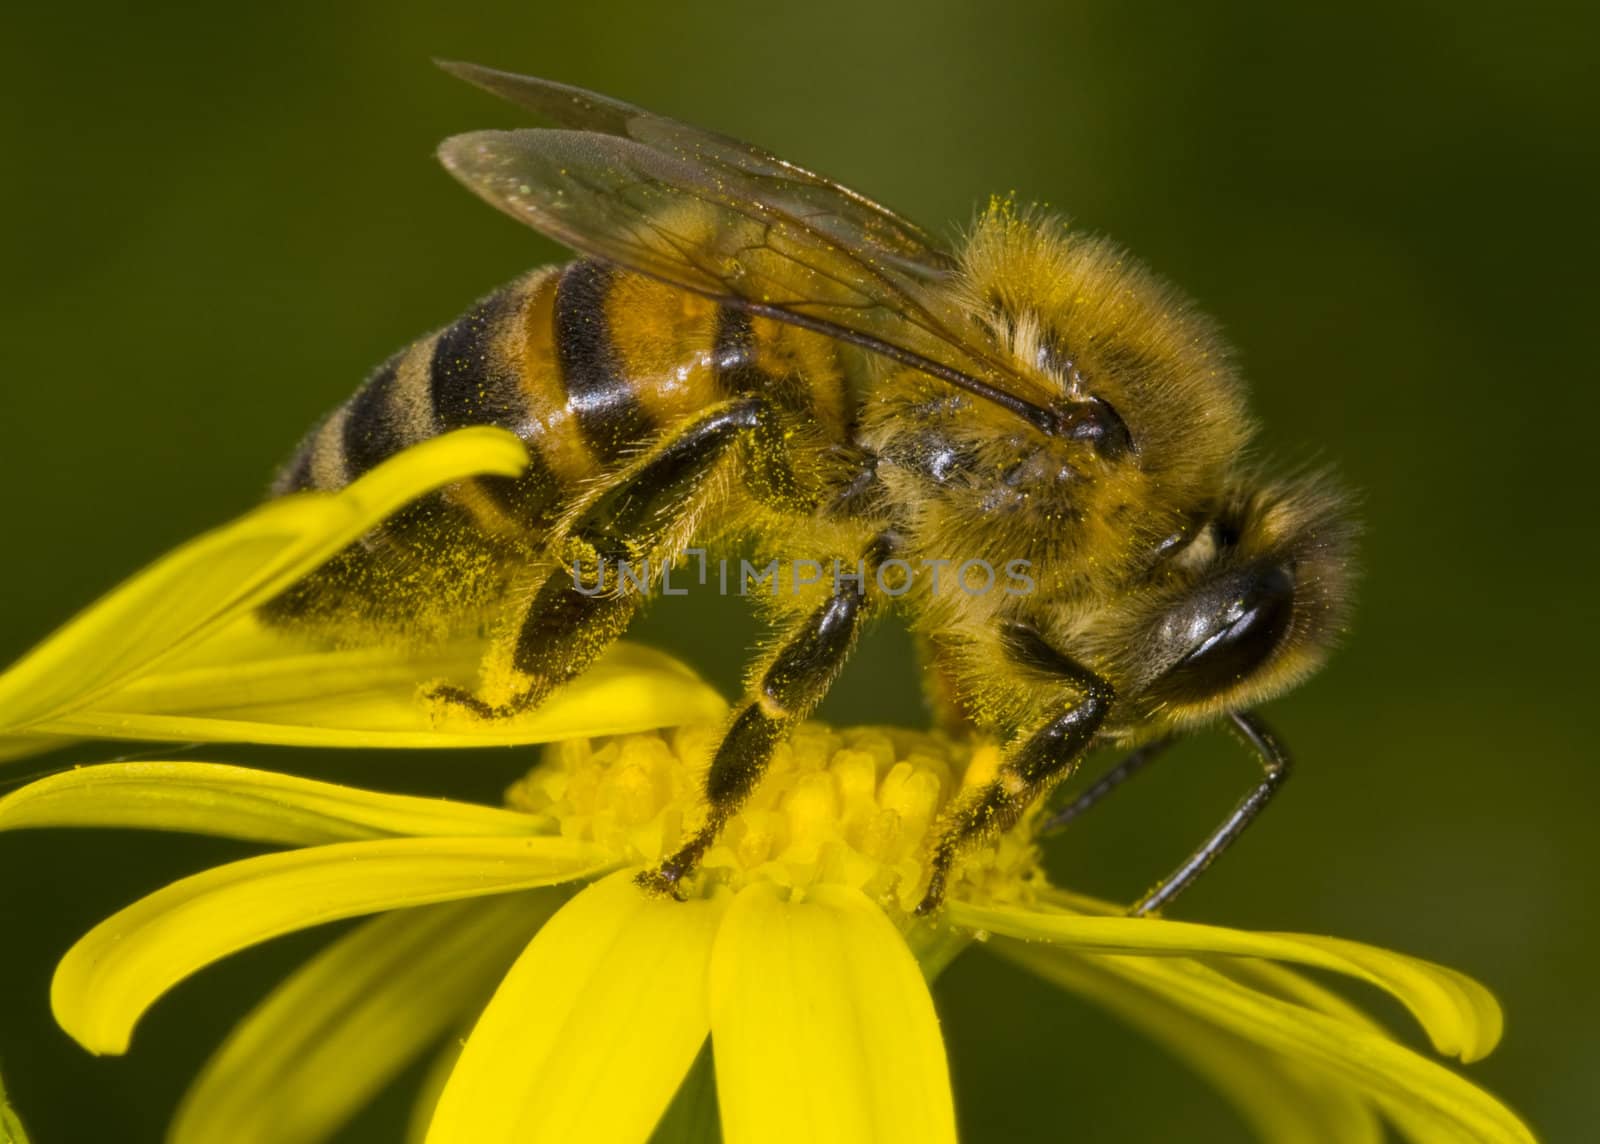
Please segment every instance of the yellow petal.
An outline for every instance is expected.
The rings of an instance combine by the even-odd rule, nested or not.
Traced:
[[[708,1029],[705,977],[721,906],[705,899],[679,903],[646,897],[622,871],[582,891],[540,931],[484,1010],[441,1097],[426,1140],[430,1144],[525,1144],[530,1141],[582,1141],[586,1144],[644,1144],[698,1052]]]
[[[730,906],[713,954],[711,976],[713,1045],[724,1138],[731,1144],[937,1144],[956,1141],[953,1108],[944,1050],[930,994],[918,966],[897,930],[862,893],[843,886],[822,886],[801,902],[784,901],[771,883],[756,883],[743,890]]]
[[[1242,984],[1309,1007],[1357,1026],[1382,1033],[1383,1026],[1336,992],[1292,969],[1272,961],[1250,958],[1221,956],[1195,959]],[[1035,886],[1035,893],[1040,900],[1050,906],[1076,913],[1118,917],[1125,916],[1125,907],[1050,885]]]
[[[425,1144],[428,1131],[443,1091],[461,1055],[470,1027],[469,1025],[447,1040],[430,1062],[412,1101],[404,1138],[405,1144]]]
[[[26,735],[0,735],[0,764],[14,760],[38,755],[67,745],[70,741],[55,735],[30,733]]]
[[[125,1052],[134,1025],[150,1005],[175,984],[211,962],[272,937],[333,920],[402,907],[548,885],[589,876],[607,867],[609,856],[593,847],[558,837],[516,837],[399,839],[341,843],[255,857],[205,871],[155,892],[103,922],[72,947],[59,964],[52,984],[52,1004],[58,1023],[92,1053]]]
[[[475,474],[517,475],[526,463],[526,448],[514,436],[499,430],[475,427],[440,437],[403,452],[336,494],[308,493],[267,503],[233,522],[185,544],[119,586],[45,640],[0,677],[0,729],[15,731],[84,707],[168,657],[186,649],[301,578],[405,504],[431,490]]]
[[[0,1144],[28,1144],[27,1136],[20,1120],[8,1100],[2,1079],[0,1082]]]
[[[276,630],[247,617],[203,646],[207,662],[195,666],[183,656],[83,710],[30,727],[33,752],[90,738],[340,747],[447,748],[524,744],[632,732],[692,722],[718,722],[727,709],[721,696],[683,664],[664,653],[638,645],[620,644],[609,650],[594,666],[533,711],[508,719],[484,720],[465,715],[441,721],[421,698],[423,686],[446,679],[469,687],[488,648],[487,638],[462,639],[426,652],[394,646],[334,650],[308,647],[292,633]]]
[[[546,832],[549,822],[536,816],[464,802],[381,793],[253,769],[210,763],[152,761],[91,766],[51,775],[0,799],[0,831],[36,827],[121,827],[196,833],[291,846],[409,836],[515,836]]]
[[[1149,955],[1189,956],[1219,954],[1287,961],[1353,976],[1386,991],[1402,1002],[1425,1028],[1438,1052],[1471,1061],[1486,1055],[1499,1040],[1503,1022],[1500,1008],[1490,991],[1464,974],[1426,961],[1352,941],[1321,936],[1254,932],[1153,918],[1106,917],[953,902],[947,907],[950,920],[959,925],[1025,940],[1041,940],[1076,950]]]
[[[1109,1010],[1166,1047],[1219,1089],[1236,1107],[1266,1144],[1383,1144],[1384,1136],[1375,1113],[1356,1087],[1339,1082],[1196,1017],[1126,979],[1107,972],[1091,961],[1058,954],[1051,961],[1048,979]]]
[[[649,1144],[721,1144],[722,1139],[711,1047],[707,1040],[680,1085],[671,1103],[657,1124],[649,1139]]]
[[[997,938],[988,947],[1054,981],[1062,963],[1081,959],[1153,994],[1211,1024],[1361,1088],[1392,1119],[1430,1144],[1455,1141],[1483,1144],[1535,1144],[1534,1136],[1512,1111],[1489,1094],[1431,1060],[1384,1035],[1247,988],[1197,962],[1182,957],[1141,957],[1067,953],[1064,949]]]
[[[1292,969],[1274,962],[1243,958],[1214,957],[1196,960],[1213,970],[1240,983],[1247,988],[1255,989],[1310,1008],[1373,1032],[1387,1035],[1384,1026],[1334,991]]]
[[[553,889],[412,908],[370,920],[341,938],[291,976],[237,1026],[184,1097],[168,1136],[168,1144],[318,1144],[372,1098],[388,1080],[476,1008],[541,924],[565,899]]]

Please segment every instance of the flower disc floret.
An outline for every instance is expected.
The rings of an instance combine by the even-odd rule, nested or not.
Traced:
[[[878,726],[837,730],[812,723],[779,747],[755,792],[725,826],[687,891],[700,897],[765,881],[802,895],[819,885],[842,885],[860,891],[897,915],[909,914],[925,884],[930,839],[942,815],[962,791],[987,779],[999,761],[994,746],[974,747],[941,735]],[[601,741],[573,740],[548,747],[544,762],[508,791],[509,807],[556,819],[564,836],[610,850],[622,865],[651,865],[676,849],[704,818],[699,782],[718,737],[717,727],[682,728],[670,735],[640,734]],[[1038,852],[1031,840],[1031,818],[991,847],[977,848],[957,869],[952,890],[967,900],[1012,903],[1025,899],[1038,873]]]

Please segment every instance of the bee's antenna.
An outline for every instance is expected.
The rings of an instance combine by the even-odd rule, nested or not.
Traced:
[[[706,294],[729,306],[826,336],[834,340],[850,344],[909,366],[1008,410],[1048,435],[1060,435],[1064,428],[1062,415],[1053,410],[1042,407],[961,371],[867,334],[846,328],[829,321],[725,294],[695,291]]]

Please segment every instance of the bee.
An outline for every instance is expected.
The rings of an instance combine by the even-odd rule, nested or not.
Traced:
[[[781,590],[751,592],[775,634],[755,663],[704,777],[705,823],[639,882],[652,892],[677,893],[790,730],[816,710],[872,616],[897,611],[917,635],[940,718],[1009,744],[994,779],[964,795],[937,828],[920,913],[937,909],[959,856],[1012,825],[1099,745],[1134,747],[1129,759],[1052,822],[1061,825],[1184,733],[1224,720],[1252,747],[1263,768],[1261,781],[1192,856],[1131,908],[1143,914],[1166,904],[1233,840],[1283,783],[1290,757],[1252,709],[1317,669],[1346,621],[1354,529],[1345,499],[1323,474],[1272,477],[1247,457],[1255,431],[1231,354],[1208,319],[1118,247],[1043,213],[995,201],[952,249],[868,198],[762,150],[580,89],[459,63],[446,70],[537,115],[548,127],[463,134],[441,144],[443,166],[482,199],[579,254],[568,264],[535,270],[484,298],[451,325],[397,353],[305,439],[274,490],[337,489],[411,444],[466,425],[503,426],[527,444],[531,461],[521,476],[465,479],[413,505],[271,606],[274,618],[420,640],[464,624],[490,625],[495,637],[475,688],[434,687],[427,697],[445,717],[502,718],[534,708],[615,642],[689,556],[734,549],[797,568]]]

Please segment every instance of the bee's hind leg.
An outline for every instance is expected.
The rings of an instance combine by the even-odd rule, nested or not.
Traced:
[[[551,692],[586,669],[600,654],[624,633],[644,601],[640,592],[606,589],[606,593],[586,594],[571,569],[560,569],[540,586],[522,613],[509,646],[492,654],[484,672],[484,688],[480,692],[449,685],[437,685],[428,691],[429,700],[484,720],[508,719],[538,707]]]
[[[538,585],[521,613],[521,617],[487,667],[483,694],[456,687],[436,687],[428,693],[431,700],[483,718],[508,718],[539,705],[551,692],[588,668],[628,627],[645,600],[644,583],[661,574],[665,551],[684,541],[694,519],[706,509],[706,486],[737,441],[757,434],[774,419],[770,404],[761,397],[741,397],[724,402],[698,415],[625,469],[566,528],[560,548],[563,566]],[[621,573],[621,562],[628,562],[637,579]]]

